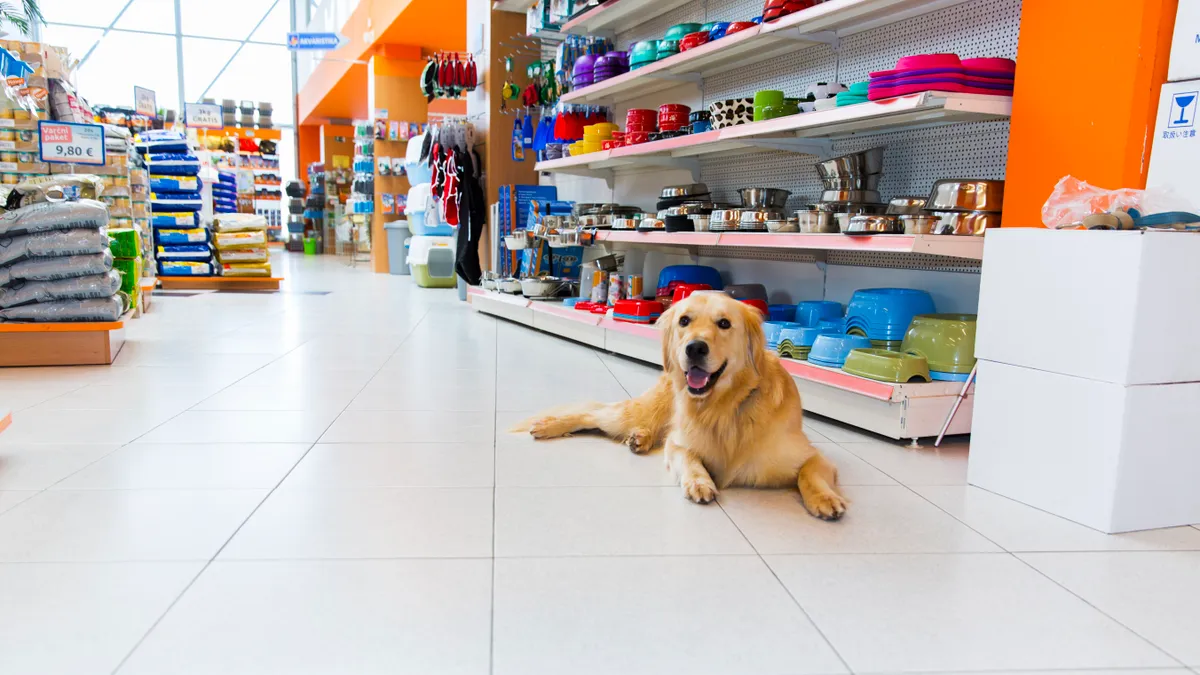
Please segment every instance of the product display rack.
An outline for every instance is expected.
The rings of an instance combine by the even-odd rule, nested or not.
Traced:
[[[939,433],[962,387],[959,382],[890,383],[869,379],[802,361],[783,358],[781,362],[795,380],[807,411],[831,417],[894,439],[906,439],[934,436]],[[536,301],[473,287],[470,291],[470,301],[475,309],[553,334],[657,366],[661,364],[660,332],[656,326],[615,321],[609,317],[575,310],[553,302]],[[974,394],[973,386],[954,419],[948,433],[969,433]]]
[[[818,197],[822,190],[815,166],[818,160],[885,146],[883,178],[879,188],[885,197],[928,194],[937,178],[1004,178],[1012,96],[990,96],[933,90],[537,163],[535,168],[558,188],[558,199],[584,203],[653,204],[658,187],[693,182],[708,184],[715,202],[738,204],[738,187],[776,187],[790,190],[789,210]],[[666,103],[683,103],[695,112],[716,101],[753,96],[759,90],[779,90],[796,97],[820,82],[849,84],[866,80],[872,72],[892,69],[899,58],[913,54],[959,52],[963,57],[1015,57],[1021,5],[1020,0],[828,0],[768,24],[757,26],[561,96],[564,103],[611,106],[613,119],[622,122],[626,108],[655,108]],[[976,312],[984,237],[942,235],[878,235],[600,230],[586,260],[608,253],[624,253],[626,273],[650,275],[667,264],[715,265],[728,283],[764,282],[776,303],[828,299],[844,303],[856,289],[896,286],[930,290],[941,312]],[[889,383],[785,358],[809,411],[893,438],[914,439],[939,434],[963,386],[961,382]],[[475,289],[469,301],[479,311],[652,364],[660,363],[659,331],[654,326],[626,323],[549,303]],[[563,32],[610,36],[621,50],[636,42],[659,39],[675,24],[746,20],[762,12],[760,0],[620,0],[607,2],[565,23]],[[971,432],[973,388],[951,422],[949,434]]]

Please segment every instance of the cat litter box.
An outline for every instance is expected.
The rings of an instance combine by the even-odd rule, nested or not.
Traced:
[[[454,239],[450,237],[413,235],[410,240],[408,260],[413,278],[421,288],[456,288]]]

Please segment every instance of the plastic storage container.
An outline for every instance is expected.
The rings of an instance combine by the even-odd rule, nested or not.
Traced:
[[[389,257],[389,272],[393,275],[411,275],[408,261],[408,249],[409,231],[407,221],[394,221],[385,224]]]
[[[418,286],[425,288],[456,288],[454,239],[450,237],[414,235],[410,240],[408,259],[412,275]]]

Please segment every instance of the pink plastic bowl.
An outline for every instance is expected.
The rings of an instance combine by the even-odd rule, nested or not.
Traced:
[[[983,70],[1006,73],[1015,73],[1016,66],[1016,62],[1010,59],[1002,58],[975,58],[962,60],[962,67],[966,69]]]
[[[909,69],[922,69],[944,67],[961,67],[961,62],[959,58],[956,54],[926,54],[924,55],[913,55],[900,58],[897,62],[896,69],[900,70]]]

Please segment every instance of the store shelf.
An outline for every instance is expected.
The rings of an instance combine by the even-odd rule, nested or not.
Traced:
[[[860,133],[889,131],[1010,117],[1012,110],[1012,97],[940,92],[923,92],[904,96],[741,125],[720,130],[542,162],[536,165],[537,171],[610,178],[614,173],[657,167],[689,168],[689,159],[732,152],[783,150],[819,154],[829,151],[829,141]]]
[[[534,4],[533,0],[496,0],[493,4],[492,8],[496,11],[504,11],[524,14]]]
[[[680,85],[680,81],[695,81],[737,68],[762,62],[816,44],[834,44],[843,37],[922,14],[959,4],[966,0],[830,0],[775,22],[746,30],[654,63],[632,72],[562,95],[562,101],[570,103],[613,104]],[[672,0],[662,2],[654,0],[613,0],[564,25],[565,32],[584,33],[605,30],[607,25],[614,25],[618,31],[642,23],[683,3]]]
[[[780,359],[795,381],[807,410],[894,438],[922,438],[938,434],[962,385],[954,382],[888,383],[855,376],[837,369],[820,367],[805,361]],[[471,304],[477,310],[658,366],[661,358],[660,335],[656,326],[613,321],[612,317],[596,315],[564,307],[559,303],[529,300],[523,297],[487,291],[473,286],[469,291]],[[948,433],[969,433],[974,395],[973,389],[965,399]]]
[[[645,23],[685,4],[691,0],[610,0],[566,22],[562,27],[563,32],[580,35],[605,33],[610,35]]]
[[[980,237],[933,235],[886,235],[858,236],[839,234],[801,234],[785,233],[709,232],[647,233],[609,230],[597,232],[597,241],[603,242],[674,246],[710,246],[736,248],[757,248],[832,251],[924,254],[975,260],[982,260],[984,239]]]
[[[283,278],[271,277],[239,277],[161,276],[156,279],[163,290],[210,290],[223,291],[269,290],[278,291]]]

